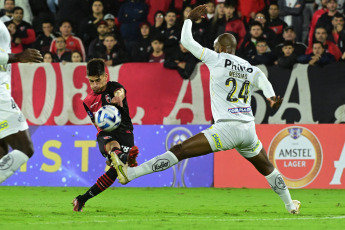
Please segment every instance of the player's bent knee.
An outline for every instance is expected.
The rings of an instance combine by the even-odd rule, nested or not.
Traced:
[[[178,158],[179,161],[185,159],[185,157],[183,155],[183,151],[182,144],[178,144],[174,146],[169,150]]]

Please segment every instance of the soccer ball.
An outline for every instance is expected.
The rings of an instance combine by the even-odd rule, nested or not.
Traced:
[[[119,127],[119,126],[121,122],[121,114],[119,110],[114,106],[110,105],[107,105],[103,106],[96,112],[95,117],[95,122],[96,124],[101,130],[109,132],[114,130]]]

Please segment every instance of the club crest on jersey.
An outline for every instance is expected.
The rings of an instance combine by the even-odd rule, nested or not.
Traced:
[[[109,94],[106,94],[105,97],[106,100],[109,104],[111,102],[111,98]]]

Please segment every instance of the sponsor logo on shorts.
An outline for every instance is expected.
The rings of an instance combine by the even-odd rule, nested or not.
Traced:
[[[218,134],[213,134],[212,136],[214,140],[215,144],[217,148],[217,149],[221,149],[222,148],[222,144]]]
[[[155,162],[152,166],[152,170],[155,172],[162,171],[170,167],[170,161],[167,159],[159,159],[159,160]]]
[[[297,126],[291,126],[280,131],[274,138],[271,143],[268,151],[269,159],[279,171],[287,186],[291,188],[302,188],[313,182],[313,181],[321,170],[323,157],[322,148],[318,139],[311,131],[303,127]]]
[[[8,124],[7,120],[6,120],[2,122],[0,122],[0,132],[8,128],[9,125]]]
[[[228,111],[233,114],[242,113],[250,113],[252,111],[251,108],[252,107],[238,107],[236,108],[228,108]]]
[[[14,161],[12,156],[10,155],[6,155],[1,159],[0,166],[0,170],[6,170],[11,167]]]
[[[260,143],[260,141],[258,140],[255,146],[254,147],[253,149],[252,147],[252,152],[253,152],[259,147]]]

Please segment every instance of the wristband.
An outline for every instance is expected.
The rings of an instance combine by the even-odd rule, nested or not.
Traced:
[[[6,53],[4,53],[0,52],[0,65],[7,64],[9,59],[9,55]]]

